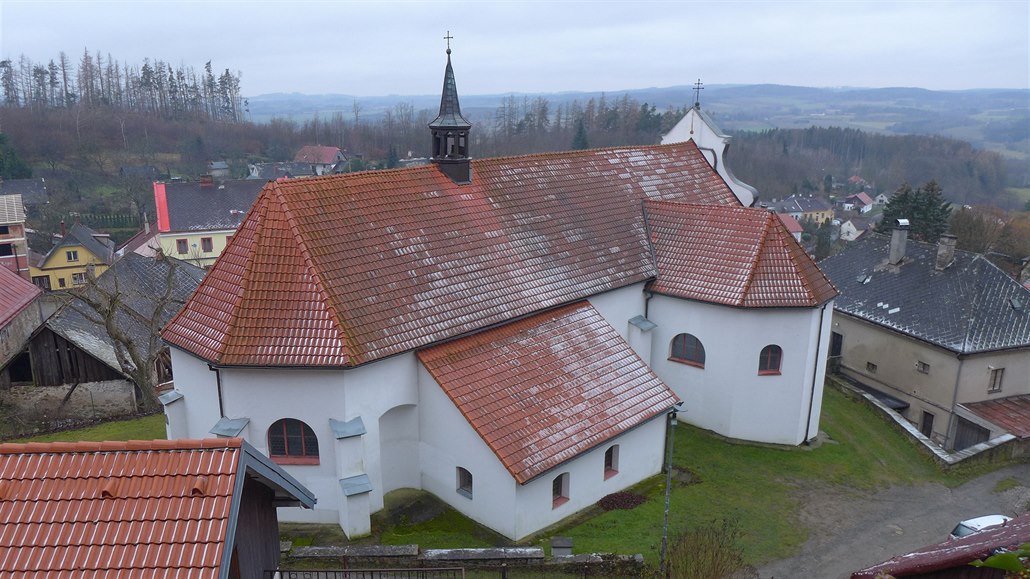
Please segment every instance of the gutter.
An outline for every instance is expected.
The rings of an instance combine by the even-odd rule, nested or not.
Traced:
[[[215,372],[216,376],[216,387],[219,411],[219,417],[221,418],[225,417],[223,402],[222,385],[219,368],[216,367],[209,363],[208,366],[209,371]]]

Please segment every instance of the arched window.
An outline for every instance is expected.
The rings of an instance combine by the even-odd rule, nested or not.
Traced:
[[[319,464],[319,458],[317,437],[309,426],[300,420],[288,418],[273,423],[268,432],[268,443],[269,455],[275,462],[283,464]]]
[[[776,345],[768,345],[760,352],[759,369],[759,375],[776,375],[780,374],[780,370],[782,358],[782,349]]]
[[[671,360],[702,368],[705,366],[705,351],[702,343],[696,336],[686,333],[682,333],[674,337],[671,347]]]
[[[619,466],[619,445],[613,445],[607,449],[604,456],[604,479],[606,480],[618,474]]]
[[[569,498],[569,473],[562,473],[554,478],[552,481],[552,508],[556,508],[568,502]]]
[[[457,478],[457,493],[470,499],[473,498],[473,478],[471,472],[466,469],[458,466],[456,470]]]

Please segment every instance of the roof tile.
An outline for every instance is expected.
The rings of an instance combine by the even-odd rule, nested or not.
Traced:
[[[675,395],[642,361],[611,326],[587,302],[581,302],[418,352],[421,362],[518,483],[524,483],[579,454],[667,411],[676,400]]]
[[[187,306],[165,329],[164,339],[205,359],[227,365],[325,366],[356,365],[437,342],[548,308],[655,276],[639,205],[645,198],[737,205],[738,201],[692,142],[671,145],[543,154],[472,161],[473,183],[458,186],[432,166],[283,181],[268,184],[240,227],[239,232]]]

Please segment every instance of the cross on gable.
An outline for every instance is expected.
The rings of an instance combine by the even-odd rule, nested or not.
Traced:
[[[700,108],[699,95],[700,91],[704,89],[703,85],[699,78],[694,85],[694,105],[696,108]]]
[[[445,37],[443,38],[446,40],[447,44],[447,50],[450,51],[450,40],[454,37],[450,35],[449,30],[448,30]]]

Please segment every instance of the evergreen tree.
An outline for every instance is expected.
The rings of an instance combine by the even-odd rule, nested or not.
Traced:
[[[388,154],[386,168],[389,169],[395,168],[399,166],[399,156],[396,149],[395,145],[391,144],[388,150]]]
[[[587,138],[586,130],[582,118],[578,118],[576,124],[576,130],[571,145],[571,150],[584,150],[590,148]]]
[[[934,181],[930,181],[914,191],[909,183],[903,183],[890,199],[884,209],[882,221],[876,226],[876,231],[883,233],[890,231],[897,219],[908,219],[910,223],[910,234],[914,239],[925,242],[936,243],[942,234],[947,230],[951,212],[951,203],[944,199],[942,188]]]
[[[32,171],[28,164],[21,160],[14,149],[9,143],[6,135],[0,133],[0,180],[7,179],[19,179],[32,177]]]

